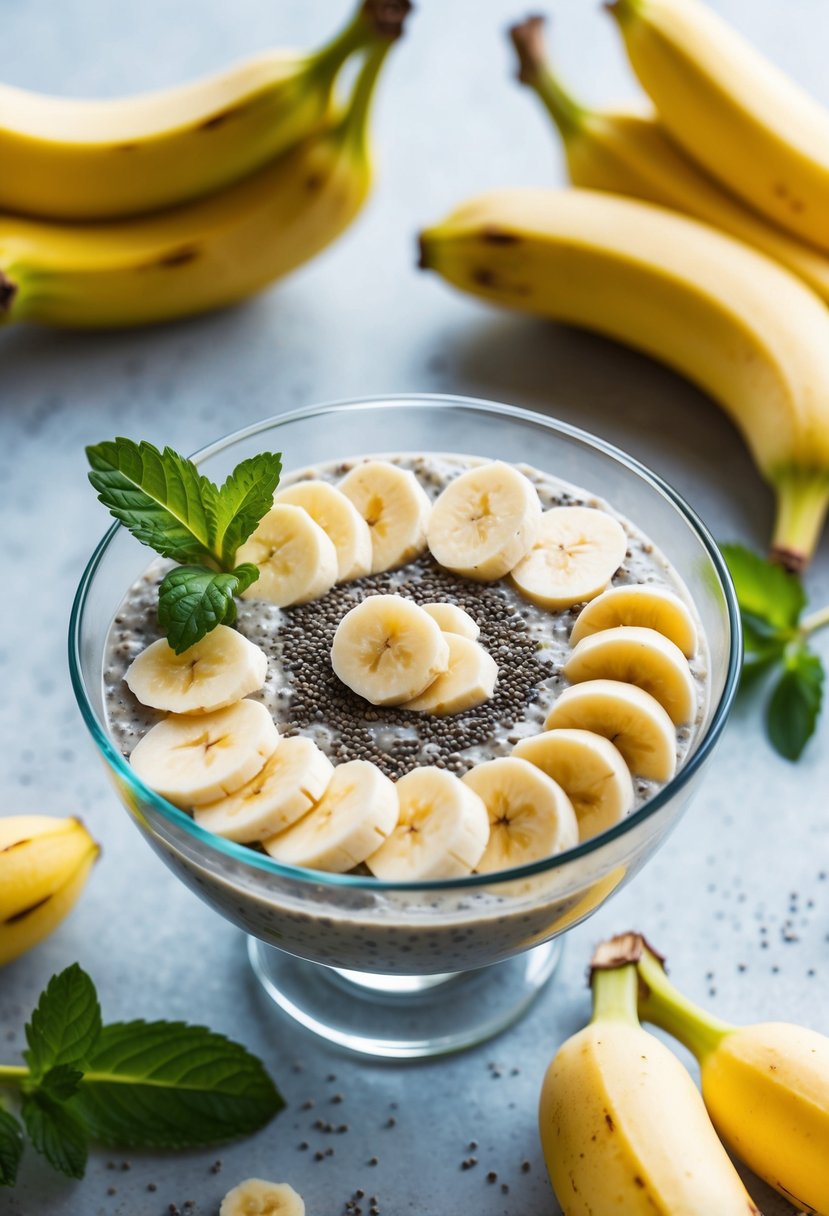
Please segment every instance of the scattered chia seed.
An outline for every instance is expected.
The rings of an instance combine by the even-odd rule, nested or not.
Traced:
[[[157,1184],[151,1182],[147,1184],[147,1191],[153,1193],[157,1192]]]
[[[373,1167],[379,1165],[379,1160],[376,1156],[372,1156],[368,1161],[368,1165]]]
[[[490,1170],[486,1176],[486,1180],[488,1184],[494,1184],[497,1180],[497,1172]]]
[[[526,1173],[530,1172],[531,1165],[530,1161],[525,1159],[521,1164],[521,1172]]]

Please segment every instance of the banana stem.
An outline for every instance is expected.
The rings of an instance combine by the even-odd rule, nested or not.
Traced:
[[[593,1007],[591,1022],[615,1020],[638,1025],[637,1004],[638,981],[636,964],[631,963],[611,969],[594,969],[591,976]]]
[[[802,573],[811,559],[818,544],[829,505],[829,472],[825,469],[787,468],[771,479],[777,494],[777,512],[770,556],[794,573]]]
[[[700,1060],[710,1054],[733,1028],[730,1024],[715,1018],[681,994],[668,979],[662,965],[650,951],[645,948],[637,965],[644,992],[640,989],[638,1008],[639,1014],[643,1019],[659,1026],[681,1042]]]
[[[534,16],[510,28],[510,36],[519,58],[519,80],[533,89],[553,119],[561,134],[565,139],[579,129],[583,122],[586,112],[565,89],[552,71],[547,58],[543,33],[545,21],[543,17]]]
[[[0,1066],[0,1086],[9,1085],[13,1085],[17,1086],[23,1083],[29,1078],[30,1074],[29,1070],[22,1066]]]
[[[352,152],[356,155],[364,155],[367,149],[368,123],[376,85],[391,43],[386,43],[373,50],[368,54],[357,78],[350,102],[341,124],[341,133],[344,144],[350,144]]]

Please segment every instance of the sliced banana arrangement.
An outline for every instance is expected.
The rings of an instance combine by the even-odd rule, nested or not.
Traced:
[[[259,568],[259,579],[242,595],[246,598],[267,600],[281,607],[304,603],[321,597],[336,583],[338,571],[338,557],[335,545],[323,529],[303,507],[283,502],[277,504],[265,515],[252,535],[236,552],[236,564],[251,562]]]
[[[157,640],[138,655],[127,670],[125,680],[132,693],[143,704],[158,710],[181,714],[203,714],[227,707],[263,686],[267,672],[266,653],[234,629],[220,625],[180,655],[175,653],[164,638]]]
[[[592,508],[576,506],[551,508],[542,515],[535,540],[529,551],[511,570],[511,581],[526,598],[546,609],[555,610],[593,599],[606,589],[612,577],[624,560],[627,548],[627,537],[620,523],[606,512]]]
[[[279,491],[274,496],[274,504],[285,503],[303,508],[331,540],[337,554],[337,582],[350,581],[366,576],[372,569],[372,534],[366,522],[349,498],[333,485],[320,479],[300,481]]]
[[[306,1209],[303,1199],[295,1189],[286,1183],[276,1183],[256,1178],[245,1179],[226,1194],[219,1208],[219,1216],[305,1216]]]
[[[432,507],[428,496],[413,473],[386,461],[372,460],[356,465],[340,482],[338,488],[353,504],[369,528],[372,542],[372,573],[378,573],[405,565],[425,550],[427,525]]]

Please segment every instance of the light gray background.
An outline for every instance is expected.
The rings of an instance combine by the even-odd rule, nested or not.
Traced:
[[[487,187],[562,181],[561,150],[533,98],[517,87],[503,28],[525,12],[518,0],[422,0],[381,84],[376,123],[377,191],[354,229],[316,262],[252,303],[221,315],[155,330],[98,336],[19,329],[0,335],[0,447],[2,602],[0,729],[5,754],[3,812],[81,813],[103,845],[103,856],[75,913],[47,943],[0,974],[0,1033],[5,1061],[17,1062],[23,1021],[50,974],[77,959],[95,978],[107,1019],[141,1016],[201,1020],[242,1040],[268,1063],[291,1107],[260,1135],[218,1152],[131,1158],[130,1171],[107,1170],[110,1154],[94,1152],[84,1182],[67,1183],[28,1152],[17,1190],[0,1195],[0,1213],[16,1216],[162,1216],[171,1201],[214,1216],[224,1190],[251,1173],[290,1181],[305,1196],[310,1216],[335,1216],[358,1185],[379,1196],[384,1216],[546,1216],[556,1210],[538,1146],[535,1109],[543,1069],[561,1041],[587,1018],[584,972],[592,944],[606,933],[641,926],[671,956],[679,983],[725,1018],[796,1020],[828,1030],[829,881],[818,881],[829,854],[827,722],[797,767],[776,758],[763,739],[758,706],[737,709],[693,811],[637,881],[570,937],[560,975],[521,1023],[494,1042],[453,1059],[407,1067],[367,1064],[328,1051],[266,1005],[249,975],[241,935],[181,887],[144,845],[115,800],[77,713],[67,677],[64,640],[73,588],[106,520],[85,480],[83,444],[121,433],[190,451],[239,425],[317,400],[398,391],[450,391],[510,401],[577,423],[615,442],[652,466],[687,496],[719,538],[738,538],[762,547],[770,527],[771,500],[734,429],[704,397],[659,366],[597,338],[488,310],[414,270],[414,233],[465,197]],[[270,44],[314,44],[339,22],[349,0],[293,4],[256,0],[147,0],[131,5],[86,0],[1,0],[4,80],[42,90],[104,95],[173,83]],[[823,0],[716,0],[715,6],[829,105],[829,10]],[[552,44],[575,89],[598,102],[636,96],[615,32],[593,2],[557,0]],[[308,1128],[331,1110],[351,1128],[333,1141],[337,1155],[318,1164],[295,1146],[330,1142]],[[807,581],[815,606],[829,599],[829,549],[825,543]],[[769,1214],[790,1210],[753,1183],[757,1199]],[[477,1169],[460,1171],[471,1139],[479,1142]],[[489,1168],[511,1187],[507,1196],[484,1181]],[[396,1129],[383,1131],[392,1101],[398,1103]],[[342,1106],[327,1107],[332,1090],[346,1095]]]

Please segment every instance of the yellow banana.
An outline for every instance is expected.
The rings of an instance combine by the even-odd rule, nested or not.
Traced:
[[[564,1043],[548,1068],[542,1087],[539,1110],[539,1127],[544,1155],[553,1188],[565,1216],[606,1216],[616,1212],[631,1216],[760,1216],[716,1135],[693,1080],[670,1050],[640,1026],[636,1013],[637,975],[635,963],[605,971],[601,957],[596,957],[592,976],[593,1016],[590,1024]]]
[[[0,216],[0,323],[29,320],[76,327],[112,327],[166,320],[231,304],[253,293],[308,260],[338,236],[357,215],[370,189],[371,175],[367,139],[367,123],[374,86],[388,48],[387,42],[370,52],[356,82],[350,106],[342,117],[253,175],[205,199],[157,215],[95,225],[68,225]]]
[[[152,94],[100,102],[46,97],[0,84],[0,209],[49,218],[91,220],[132,215],[182,203],[228,185],[257,169],[323,125],[331,106],[334,81],[345,59],[362,46],[393,38],[399,31],[408,0],[393,0],[401,16],[396,23],[381,0],[366,0],[348,25],[318,53],[266,52],[204,80]]]
[[[742,240],[783,263],[829,303],[829,256],[751,211],[688,158],[666,132],[656,115],[621,111],[597,111],[586,108],[571,97],[551,69],[545,54],[542,17],[531,17],[510,31],[520,59],[520,79],[535,91],[558,127],[564,146],[570,178],[574,185],[631,196],[689,214]]]
[[[100,850],[81,822],[74,818],[63,819],[37,815],[0,817],[0,966],[18,957],[51,933],[69,912],[82,891],[91,868]]]
[[[606,5],[619,25],[631,65],[670,134],[700,164],[750,206],[803,239],[829,251],[829,113],[734,31],[730,26],[698,0],[612,0]]]
[[[760,470],[777,494],[777,514],[772,546],[775,556],[793,569],[803,569],[814,552],[829,502],[829,314],[819,298],[784,268],[749,247],[708,226],[662,208],[600,192],[581,190],[511,189],[475,197],[421,236],[421,263],[460,288],[497,303],[595,330],[659,358],[709,392],[739,427]]]
[[[664,1028],[691,1050],[699,1060],[703,1099],[717,1131],[731,1151],[798,1207],[823,1216],[829,1216],[829,1037],[795,1025],[780,1023],[733,1026],[714,1018],[682,996],[670,982],[655,955],[641,942],[638,972],[643,983],[639,1006],[642,1017]]]

